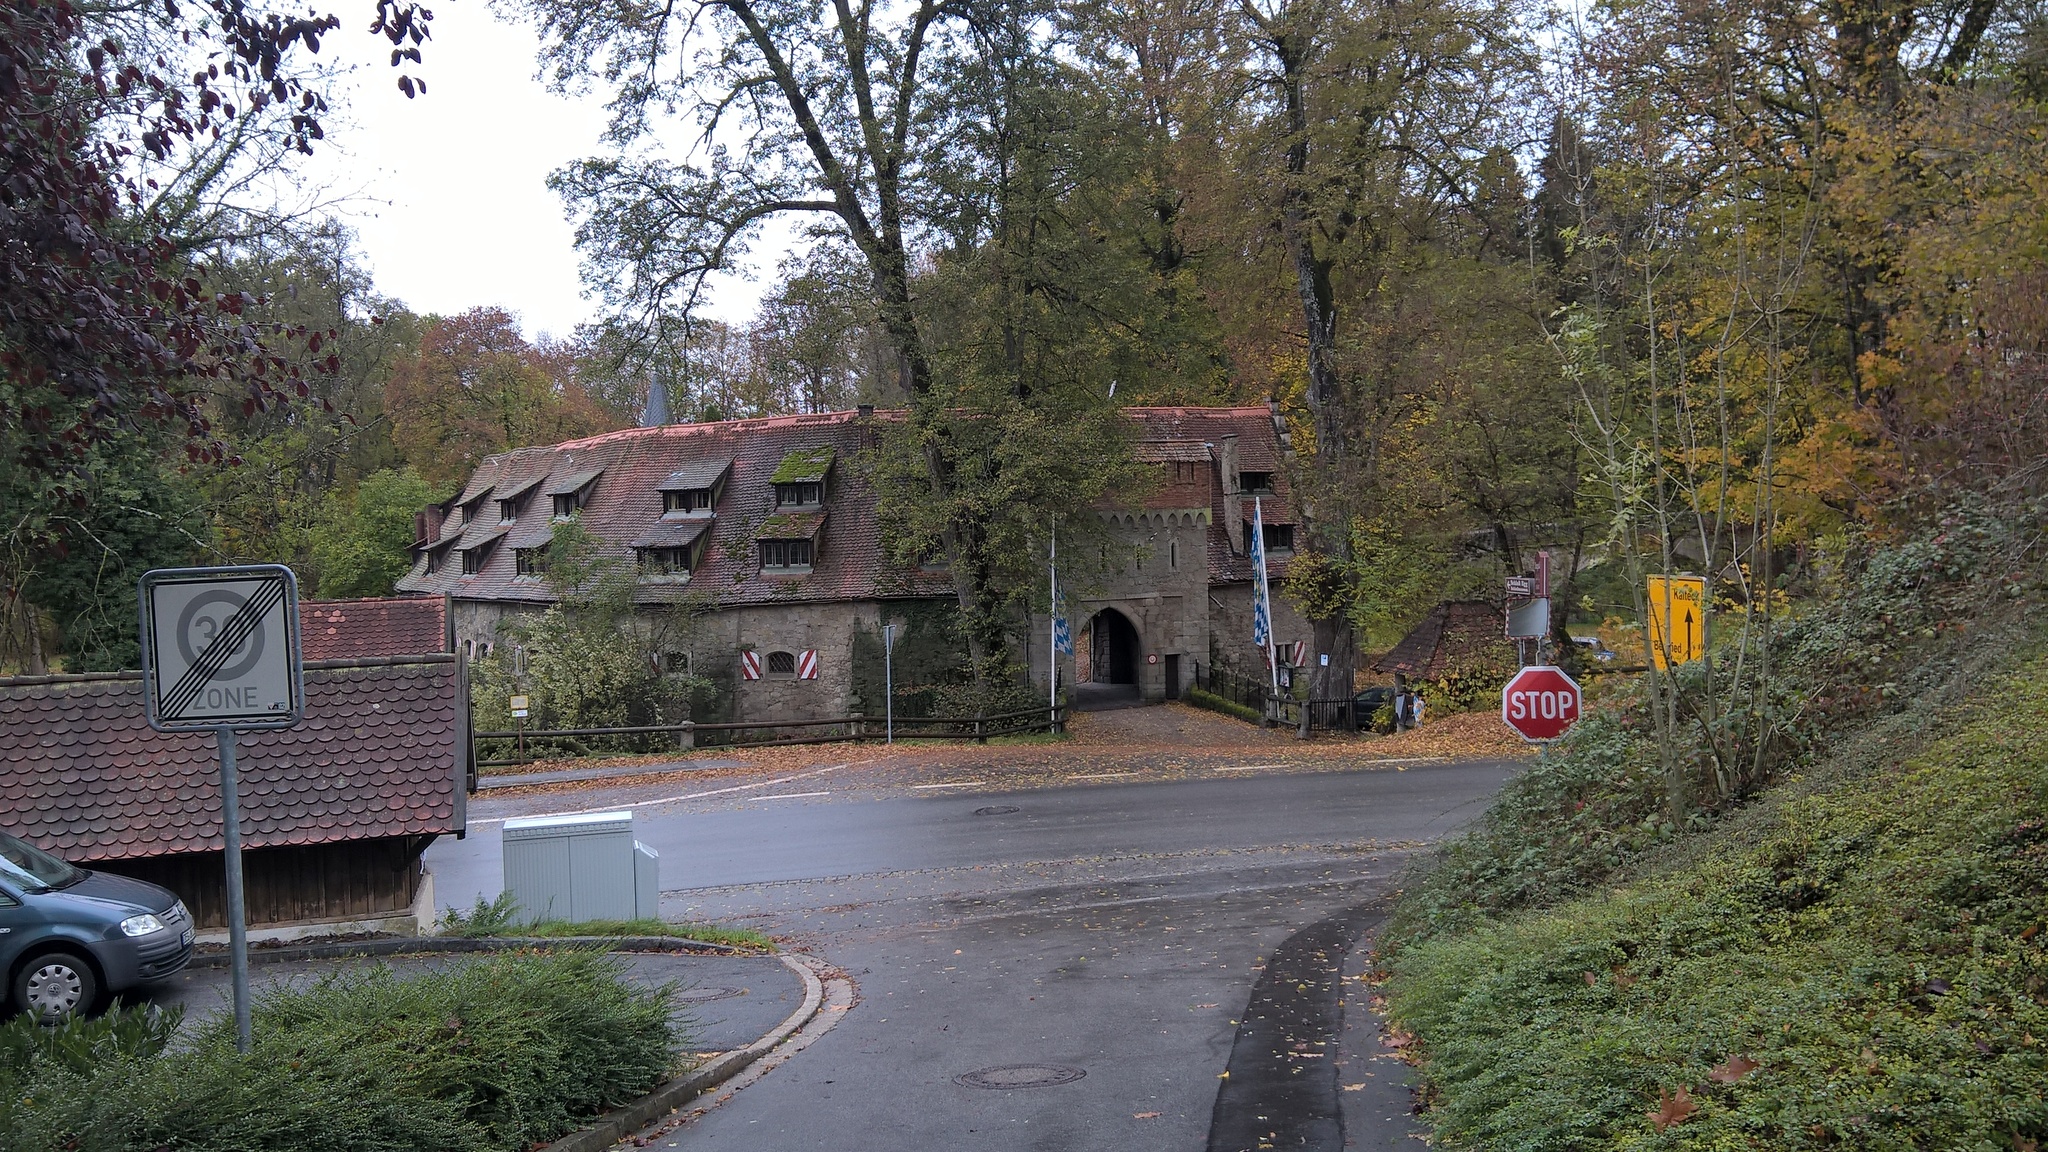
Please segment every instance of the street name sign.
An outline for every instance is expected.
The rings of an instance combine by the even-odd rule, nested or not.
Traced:
[[[1580,688],[1572,678],[1556,667],[1539,665],[1522,668],[1507,684],[1502,694],[1502,717],[1505,724],[1530,743],[1548,743],[1562,738],[1578,720],[1581,714],[1582,696]]]
[[[141,640],[149,724],[161,731],[286,728],[297,724],[304,707],[295,578],[289,569],[276,564],[230,567],[149,571],[140,580]]]

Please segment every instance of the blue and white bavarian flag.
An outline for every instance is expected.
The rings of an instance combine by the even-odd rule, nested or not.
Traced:
[[[1059,654],[1072,655],[1074,651],[1072,635],[1068,620],[1059,599],[1055,596],[1053,611],[1053,645]]]
[[[1271,629],[1265,550],[1263,539],[1262,514],[1258,500],[1254,499],[1254,515],[1250,544],[1250,558],[1253,571],[1253,644],[1265,649],[1269,641]]]

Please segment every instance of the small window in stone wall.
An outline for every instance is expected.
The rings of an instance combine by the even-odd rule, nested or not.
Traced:
[[[768,653],[766,663],[766,673],[771,676],[783,676],[794,677],[796,670],[796,658],[793,653],[785,651],[777,651]]]
[[[661,670],[670,673],[685,673],[689,670],[689,666],[687,654],[676,651],[665,651],[661,657]]]

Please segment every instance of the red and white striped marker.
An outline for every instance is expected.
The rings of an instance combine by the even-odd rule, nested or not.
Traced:
[[[759,652],[749,650],[741,652],[741,671],[743,679],[751,681],[761,679],[761,665]]]
[[[798,661],[798,678],[804,680],[814,680],[818,678],[818,659],[817,650],[813,649],[801,651]]]

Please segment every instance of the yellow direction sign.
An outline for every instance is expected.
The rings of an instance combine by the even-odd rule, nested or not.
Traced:
[[[1705,654],[1704,577],[1652,575],[1648,577],[1649,619],[1652,656],[1657,668],[1662,670],[1698,659]]]

